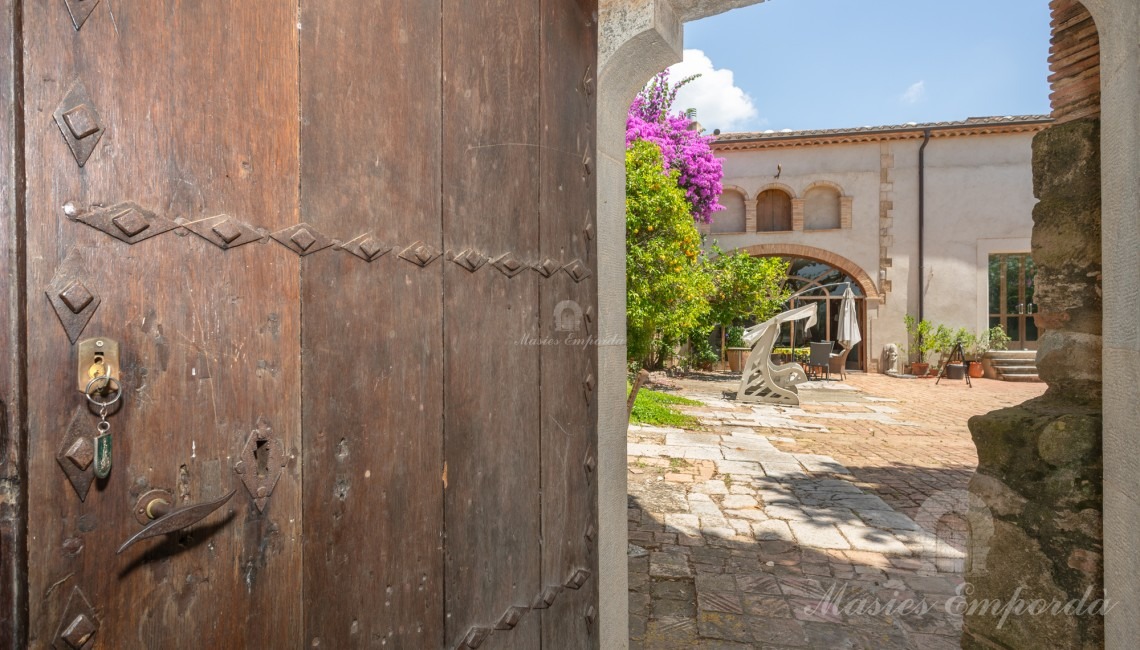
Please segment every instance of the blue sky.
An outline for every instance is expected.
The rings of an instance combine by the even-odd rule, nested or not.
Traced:
[[[674,69],[673,78],[699,70],[704,76],[680,95],[676,108],[697,107],[698,119],[707,130],[748,131],[833,128],[965,119],[969,117],[1049,113],[1048,65],[1049,13],[1047,0],[849,0],[769,0],[762,4],[732,11],[685,26],[685,63]]]

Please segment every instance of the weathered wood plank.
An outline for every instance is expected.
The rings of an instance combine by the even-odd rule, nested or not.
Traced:
[[[437,648],[443,646],[443,444],[442,258],[422,268],[397,256],[417,240],[438,250],[442,244],[440,216],[440,7],[438,3],[367,3],[350,0],[305,2],[301,11],[302,218],[321,231],[346,241],[366,235],[394,250],[371,262],[342,251],[326,251],[305,258],[302,266],[305,495],[305,643],[329,647]]]
[[[595,185],[593,157],[595,114],[594,82],[596,42],[595,3],[572,0],[542,0],[542,45],[541,256],[564,266],[542,284],[541,315],[542,339],[558,343],[541,347],[543,523],[543,584],[566,587],[552,607],[542,611],[543,648],[598,648],[597,619],[596,410],[597,395],[596,261],[593,242]]]
[[[23,400],[21,379],[24,365],[24,328],[21,315],[22,239],[22,183],[19,80],[21,79],[20,63],[18,4],[12,0],[0,0],[0,148],[0,345],[5,352],[0,368],[0,646],[14,648],[26,645],[26,577],[24,524],[26,494],[22,470],[24,451],[21,437]]]
[[[456,647],[473,626],[493,627],[511,606],[529,606],[541,591],[539,375],[539,354],[522,341],[538,336],[538,274],[527,268],[511,277],[489,263],[473,273],[450,261],[444,270],[445,454],[448,481],[445,493],[447,647]],[[467,250],[496,259],[507,253],[520,264],[534,263],[539,253],[539,151],[540,17],[538,0],[446,0],[443,18],[443,219],[445,247],[458,253]],[[530,650],[540,647],[540,616],[529,613],[511,630],[494,633],[490,647]]]
[[[107,647],[298,647],[301,642],[301,536],[299,311],[298,256],[272,241],[263,241],[224,251],[196,235],[171,232],[131,246],[65,217],[60,207],[71,200],[80,208],[129,200],[165,216],[196,220],[224,213],[270,232],[298,222],[297,20],[295,3],[171,2],[99,4],[80,32],[73,27],[64,2],[23,3],[25,20],[28,245],[29,395],[29,480],[41,488],[29,505],[31,646],[49,645],[72,589],[79,586],[99,613],[98,643]],[[43,292],[68,254],[79,256],[84,282],[103,299],[85,334],[116,337],[122,345],[127,404],[111,420],[115,437],[115,465],[108,481],[95,485],[81,505],[54,460],[63,431],[83,397],[75,388],[73,350]],[[188,535],[143,543],[116,557],[115,548],[140,527],[134,517],[134,497],[146,486],[172,489],[182,505],[206,500],[240,484],[231,467],[257,421],[268,422],[292,459],[261,515],[245,490]],[[85,85],[106,130],[85,167],[78,168],[51,115],[77,79]]]

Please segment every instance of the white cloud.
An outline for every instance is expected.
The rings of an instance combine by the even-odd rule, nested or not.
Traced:
[[[758,112],[749,96],[734,83],[734,74],[732,70],[715,68],[710,58],[702,50],[688,49],[684,51],[683,62],[670,67],[670,79],[672,83],[696,74],[702,75],[681,88],[673,106],[674,110],[686,110],[694,107],[697,112],[696,118],[704,128],[710,131],[717,128],[727,131],[742,128],[748,122],[758,117]]]
[[[925,82],[921,80],[909,86],[905,92],[900,97],[901,101],[908,104],[914,104],[925,98]]]

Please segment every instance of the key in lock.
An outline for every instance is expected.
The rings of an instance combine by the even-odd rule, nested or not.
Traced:
[[[85,391],[92,380],[98,377],[109,377],[116,380],[120,379],[120,347],[118,341],[105,337],[95,337],[80,341],[78,345],[78,357],[77,390]]]

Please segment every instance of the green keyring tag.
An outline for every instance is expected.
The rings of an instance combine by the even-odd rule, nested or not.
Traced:
[[[112,444],[111,433],[103,433],[96,437],[95,444],[94,473],[97,478],[104,479],[108,477],[110,473],[112,465]]]

